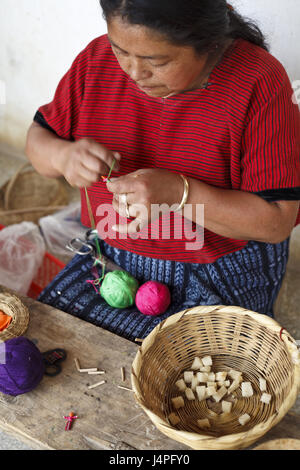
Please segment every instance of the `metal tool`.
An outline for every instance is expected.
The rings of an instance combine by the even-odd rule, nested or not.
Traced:
[[[98,235],[97,230],[89,230],[86,234],[85,241],[80,238],[75,238],[69,242],[66,246],[67,249],[77,255],[86,256],[90,255],[95,262],[97,261],[100,265],[105,267],[106,271],[125,271],[122,268],[103,255],[102,255],[100,259],[97,255],[97,251],[93,241]]]

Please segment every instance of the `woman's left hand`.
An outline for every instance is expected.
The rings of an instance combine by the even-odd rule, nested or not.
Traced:
[[[110,183],[107,183],[107,189],[114,194],[113,203],[114,210],[123,217],[134,219],[128,224],[115,226],[115,230],[121,233],[132,234],[140,231],[159,217],[161,213],[167,213],[176,210],[181,201],[183,193],[183,183],[180,175],[166,170],[158,169],[142,169],[118,178],[112,178]]]

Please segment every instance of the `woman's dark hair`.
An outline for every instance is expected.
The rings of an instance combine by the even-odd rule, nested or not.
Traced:
[[[216,48],[216,44],[222,45],[229,38],[241,38],[257,45],[268,51],[269,47],[263,34],[254,21],[243,17],[228,5],[226,0],[100,0],[104,18],[107,22],[113,17],[119,16],[130,24],[144,26],[152,29],[163,35],[166,39],[175,44],[194,47],[198,54],[204,54]]]

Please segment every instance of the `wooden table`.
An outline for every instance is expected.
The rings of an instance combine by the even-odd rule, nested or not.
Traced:
[[[118,385],[131,388],[130,377],[131,366],[139,346],[100,328],[53,308],[28,298],[19,296],[30,312],[30,325],[24,336],[33,341],[42,352],[57,348],[64,348],[68,354],[67,360],[62,365],[62,374],[52,378],[45,376],[35,390],[27,394],[14,397],[0,394],[0,429],[17,437],[34,449],[61,450],[72,450],[105,449],[105,442],[115,443],[122,441],[139,450],[190,450],[189,448],[166,437],[158,431],[136,402],[131,391],[119,389]],[[278,425],[255,445],[272,439],[285,438],[300,439],[300,416],[295,406]],[[96,367],[106,371],[105,375],[94,376],[77,372],[73,358],[78,358],[82,368]],[[63,417],[72,411],[79,416],[69,433],[64,430],[65,422]],[[106,380],[106,384],[90,390],[89,386],[102,380]],[[122,382],[120,368],[124,366],[126,373],[126,383]],[[0,292],[8,290],[0,287]]]

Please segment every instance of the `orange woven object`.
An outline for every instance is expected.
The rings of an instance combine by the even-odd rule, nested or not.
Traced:
[[[8,315],[7,316],[4,312],[0,311],[0,332],[4,330],[9,326],[12,321],[12,317]]]

